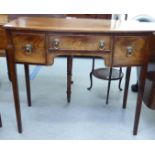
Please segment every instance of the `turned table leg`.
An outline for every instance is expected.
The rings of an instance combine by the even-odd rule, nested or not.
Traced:
[[[71,80],[71,84],[73,84],[72,76],[73,72],[73,68],[72,70],[73,66],[73,56],[71,56],[70,61],[70,68]]]
[[[28,64],[24,64],[25,74],[26,86],[27,96],[28,106],[31,106],[31,91],[30,84],[29,71],[29,65]]]
[[[70,102],[71,98],[71,91],[72,77],[72,56],[68,56],[67,59],[67,98],[68,104]]]

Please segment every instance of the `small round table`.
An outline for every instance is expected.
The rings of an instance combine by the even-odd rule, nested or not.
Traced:
[[[124,90],[121,88],[121,82],[124,75],[123,71],[122,73],[122,69],[120,66],[120,69],[112,68],[113,67],[109,68],[108,67],[106,68],[100,68],[94,69],[95,67],[95,59],[93,59],[92,71],[90,73],[90,87],[86,89],[90,90],[91,90],[91,89],[93,85],[93,80],[92,78],[93,76],[99,79],[106,80],[108,80],[108,86],[107,93],[106,104],[108,104],[109,95],[111,80],[119,80],[119,84],[118,87],[120,91]]]

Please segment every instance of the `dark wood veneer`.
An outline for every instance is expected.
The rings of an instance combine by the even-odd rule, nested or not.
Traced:
[[[71,56],[94,56],[104,58],[106,63],[109,67],[118,66],[128,66],[127,73],[126,87],[125,89],[123,107],[126,107],[128,89],[130,72],[130,67],[135,66],[142,66],[140,82],[140,89],[138,94],[134,125],[133,134],[136,135],[138,130],[138,126],[141,110],[142,100],[147,69],[148,61],[150,57],[150,51],[149,47],[153,49],[150,44],[155,41],[150,41],[153,34],[155,30],[149,24],[144,26],[143,23],[139,23],[122,21],[116,20],[118,21],[95,19],[79,19],[71,18],[67,19],[59,18],[40,18],[24,17],[10,22],[4,26],[7,32],[7,37],[8,41],[7,48],[7,57],[9,61],[9,67],[11,80],[12,82],[16,113],[18,129],[19,133],[23,132],[22,131],[22,124],[21,117],[19,96],[18,87],[18,82],[16,70],[16,63],[22,63],[25,65],[25,69],[28,73],[28,64],[37,64],[48,65],[53,63],[55,57],[62,55],[68,56],[68,83],[71,83],[71,72],[72,64],[70,64],[71,60]],[[53,40],[54,36],[64,43],[57,49],[51,51],[51,35]],[[104,37],[105,43],[106,41],[105,50],[101,51],[97,49],[97,43],[101,38],[99,37]],[[29,53],[29,55],[25,53],[24,49],[26,44],[32,45],[32,52]],[[126,48],[129,46],[133,47],[134,51],[129,55],[126,54]],[[68,101],[70,101],[71,88],[69,86],[67,93]],[[29,106],[31,105],[30,94],[28,94],[28,102]],[[27,77],[27,85],[29,85],[29,80]],[[27,90],[30,91],[30,87],[27,87]],[[72,38],[67,36],[72,35]],[[72,14],[71,17],[76,16]],[[4,42],[3,46],[6,44]],[[88,39],[88,35],[90,36]]]

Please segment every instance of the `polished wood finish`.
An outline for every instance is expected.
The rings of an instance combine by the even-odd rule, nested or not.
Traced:
[[[104,59],[105,60],[105,64],[108,66],[111,66],[112,53],[109,51],[86,51],[82,50],[84,51],[73,50],[67,51],[69,50],[53,50],[49,49],[51,50],[48,49],[47,60],[47,64],[49,65],[54,63],[54,58],[58,56],[77,56],[82,57],[80,56],[85,57],[99,57]],[[73,52],[73,51],[77,53],[76,54],[74,53]]]
[[[12,32],[8,31],[7,32],[8,43],[6,52],[7,52],[9,63],[9,68],[12,84],[13,93],[14,99],[15,108],[16,116],[17,124],[18,132],[21,133],[22,133],[22,124],[21,117],[20,102],[19,97],[18,82],[17,75],[16,64],[14,58],[14,52],[13,43],[11,38],[12,36],[11,37],[11,33]]]
[[[16,115],[18,131],[20,133],[22,133],[22,126],[21,115],[20,104],[18,87],[18,81],[17,77],[16,64],[12,63],[10,63],[11,78],[12,82],[13,92],[15,105]]]
[[[46,60],[46,57],[44,52],[45,50],[45,34],[43,33],[25,33],[15,32],[13,33],[12,34],[13,41],[15,52],[15,56],[16,62],[37,63],[44,64],[45,64]],[[31,45],[32,47],[32,51],[28,51],[26,48],[27,45]]]
[[[5,52],[1,50],[4,49],[5,49],[7,44],[6,33],[2,26],[0,26],[0,47],[1,51],[0,54],[1,52],[3,53]]]
[[[9,60],[9,55],[6,51],[5,57],[6,56],[7,69],[8,73],[8,77],[11,82],[11,74],[9,68],[10,63]]]
[[[89,19],[87,18],[96,19],[111,19],[112,18],[112,14],[67,14],[67,17],[78,18],[86,18]],[[73,56],[72,59],[67,59],[67,61],[71,61],[70,63],[68,62],[70,64],[71,64],[70,70],[71,69],[69,72],[71,72],[71,79],[72,77],[72,70]],[[90,76],[91,84],[89,88],[88,89],[89,91],[92,87],[92,81],[93,83],[92,77],[92,73],[91,71]],[[89,48],[90,51],[95,47],[97,46],[92,47],[90,50]],[[95,61],[94,57],[93,59],[93,63]],[[72,80],[70,85],[74,82]],[[110,61],[111,60],[107,61],[110,62]],[[104,40],[99,40],[102,41]],[[105,44],[105,39],[104,42]],[[98,44],[99,46],[99,41]],[[106,45],[107,47],[107,42]],[[85,50],[84,52],[86,52]],[[110,46],[110,43],[109,44]],[[106,63],[107,65],[107,62]]]
[[[5,57],[6,56],[7,58],[7,55],[5,50],[7,45],[7,38],[5,28],[4,30],[3,25],[7,23],[8,21],[8,15],[4,14],[0,14],[0,57]],[[11,79],[8,65],[9,65],[8,57],[6,60],[8,71],[8,75],[9,79]]]
[[[128,89],[130,80],[131,68],[132,67],[127,67],[126,71],[126,75],[125,86],[123,100],[123,109],[125,109],[127,104],[128,93]]]
[[[153,36],[151,36],[149,44],[149,47],[151,56],[149,61],[151,62],[155,62],[155,35]]]
[[[7,45],[7,42],[6,33],[3,27],[3,25],[7,23],[8,21],[8,15],[2,14],[0,14],[0,56],[5,56],[4,48],[5,49]]]
[[[67,18],[67,17],[71,18],[69,17],[74,18],[88,18],[103,19],[111,19],[112,15],[113,14],[10,14],[6,16],[8,16],[8,20],[10,20],[8,21],[16,19],[20,17],[37,17],[41,18],[39,17],[54,18]]]
[[[147,64],[144,64],[141,68],[139,83],[139,87],[137,99],[136,110],[135,115],[134,126],[133,131],[133,135],[137,135],[139,122],[141,112],[142,102],[143,94],[144,92],[145,80],[147,73]]]
[[[149,53],[145,50],[146,46],[146,37],[144,36],[137,36],[139,37],[133,36],[118,36],[120,37],[115,37],[115,50],[113,60],[114,60],[113,63],[114,66],[119,66],[123,64],[124,66],[135,65],[135,66],[140,65],[145,61],[145,59],[144,55],[146,55]],[[133,49],[132,54],[130,55],[128,55],[127,51],[127,47],[132,47]]]
[[[109,79],[110,68],[97,68],[99,69],[94,69],[94,73],[93,71],[94,76],[100,79],[106,80],[110,80]],[[123,72],[119,72],[121,71],[115,68],[112,68],[112,73],[111,80],[120,80],[118,79],[123,78]]]
[[[77,19],[71,18],[73,19],[57,18],[40,18],[26,17],[22,17],[12,21],[5,25],[6,26],[8,30],[10,28],[16,30],[31,30],[56,32],[80,32],[81,34],[82,30],[84,32],[91,32],[89,33],[95,32],[93,33],[101,32],[105,32],[111,30],[111,31],[115,31],[115,29],[111,29],[111,21],[108,20],[104,21],[100,19]],[[39,22],[39,26],[38,24]]]
[[[106,60],[105,61],[106,65],[108,65],[110,64],[111,54],[111,37],[106,35],[94,35],[96,36],[88,35],[77,35],[79,34],[63,35],[56,34],[54,35],[50,35],[48,41],[48,60],[48,64],[52,64],[54,60],[54,57],[62,55],[74,55],[73,51],[76,51],[76,56],[96,56],[101,57]],[[58,49],[55,49],[53,46],[54,39],[59,41],[59,45]],[[105,45],[106,46],[102,49],[99,48],[99,45],[100,41],[104,41]]]
[[[15,30],[25,30],[44,31],[57,32],[66,33],[70,33],[68,32],[75,33],[101,33],[125,33],[126,36],[128,31],[129,34],[136,33],[141,33],[150,32],[150,33],[154,31],[154,23],[142,23],[135,21],[114,20],[96,19],[86,19],[78,18],[80,19],[73,18],[69,19],[63,18],[47,18],[39,17],[41,18],[29,17],[22,17],[15,20],[10,21],[9,23],[5,24],[5,28]]]
[[[141,109],[142,99],[143,94],[146,75],[146,66],[148,62],[149,56],[149,52],[148,43],[155,30],[155,24],[147,24],[135,22],[119,21],[108,20],[78,19],[63,19],[57,18],[53,19],[45,18],[32,18],[24,17],[13,21],[5,25],[5,29],[7,29],[7,34],[9,35],[8,52],[10,63],[11,77],[13,85],[14,94],[16,110],[19,133],[22,131],[20,111],[19,102],[19,98],[17,81],[17,77],[15,68],[15,64],[18,63],[16,56],[18,52],[17,43],[16,39],[14,38],[14,34],[22,34],[20,38],[24,37],[19,45],[20,49],[22,49],[21,45],[25,46],[29,40],[27,36],[31,33],[36,35],[30,38],[38,37],[39,33],[45,34],[44,40],[40,43],[45,42],[44,52],[42,59],[48,60],[41,64],[47,65],[52,64],[55,57],[62,55],[69,56],[95,56],[99,57],[104,58],[106,63],[109,67],[118,66],[144,66],[141,72],[141,76],[140,84],[141,88],[138,94],[137,103],[137,108],[135,116],[134,130],[133,134],[137,134],[138,128],[139,118]],[[111,47],[109,51],[105,49],[103,51],[99,51],[96,47],[90,50],[86,49],[86,48],[79,37],[79,35],[84,36],[81,38],[87,38],[85,42],[88,46],[89,44],[87,36],[89,35],[91,39],[90,38],[91,43],[93,39],[96,43],[95,37],[100,35],[105,37],[110,36],[110,40],[106,46]],[[52,36],[56,36],[56,38],[63,35],[64,44],[62,49],[57,48],[57,42],[56,44],[56,48],[51,50],[51,41],[48,40]],[[19,63],[40,63],[35,61],[35,56],[37,59],[37,52],[41,49],[36,46],[35,53],[36,55],[29,57],[25,55],[22,55],[23,59]],[[134,48],[132,57],[131,47],[127,54],[126,50],[129,46]],[[35,45],[36,39],[30,39],[30,43]],[[71,77],[68,71],[68,83],[72,82],[71,81]],[[79,47],[76,45],[80,43],[83,49],[79,51]],[[64,38],[67,36],[73,36],[78,39],[70,38]],[[70,44],[70,40],[75,47],[75,49]],[[68,102],[70,100],[68,94]],[[70,47],[70,50],[67,48]],[[25,62],[25,58],[27,59]],[[70,94],[71,92],[67,93]],[[13,40],[13,42],[10,41]]]
[[[111,38],[110,36],[100,35],[93,36],[89,35],[61,35],[55,34],[57,35],[50,35],[49,38],[49,47],[51,50],[50,49],[51,53],[53,49],[53,51],[55,51],[53,46],[53,42],[56,40],[60,41],[59,42],[59,46],[58,49],[61,50],[72,51],[74,50],[86,52],[87,51],[98,51],[102,53],[102,52],[106,51],[110,51],[111,49]],[[106,46],[102,49],[99,48],[99,45],[100,41],[104,41],[105,45]]]
[[[88,18],[101,19],[111,19],[112,15],[113,14],[67,14],[67,17],[80,18]]]
[[[31,94],[30,83],[29,70],[29,65],[25,64],[24,65],[25,74],[26,86],[27,96],[28,104],[29,108],[32,104],[31,103]]]

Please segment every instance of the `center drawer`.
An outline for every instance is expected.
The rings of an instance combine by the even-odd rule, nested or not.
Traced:
[[[50,49],[51,53],[53,50],[53,52],[57,50],[77,51],[107,51],[111,50],[111,37],[109,36],[96,35],[90,36],[92,35],[75,35],[77,36],[71,35],[52,35],[54,34],[48,36],[49,51]]]

